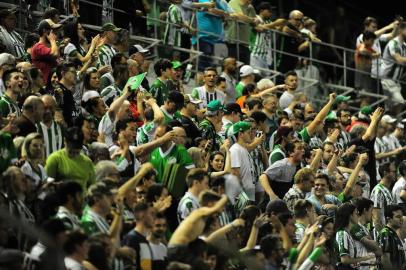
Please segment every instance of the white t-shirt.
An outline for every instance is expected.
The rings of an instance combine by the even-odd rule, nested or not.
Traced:
[[[156,244],[149,242],[150,247],[152,251],[152,257],[153,261],[165,261],[167,256],[168,251],[167,247],[163,244],[162,243]]]
[[[247,149],[236,142],[230,149],[231,161],[231,168],[239,168],[240,172],[240,178],[242,183],[243,189],[251,200],[255,201],[255,182],[254,174],[255,176],[254,167],[254,163]]]
[[[73,259],[69,257],[65,257],[64,262],[65,262],[65,266],[67,270],[83,270],[85,269],[80,263]]]
[[[392,190],[392,194],[393,200],[394,200],[396,204],[403,203],[405,202],[400,198],[400,194],[402,190],[406,189],[406,180],[402,177],[398,179],[398,180],[395,184]]]
[[[295,96],[287,91],[285,91],[282,95],[279,100],[279,105],[282,109],[286,109],[292,102]]]

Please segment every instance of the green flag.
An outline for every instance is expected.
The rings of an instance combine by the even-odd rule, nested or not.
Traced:
[[[139,87],[146,76],[146,72],[129,78],[127,83],[129,84],[131,91],[136,91]]]

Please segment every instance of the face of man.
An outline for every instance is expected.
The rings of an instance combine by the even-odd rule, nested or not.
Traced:
[[[11,31],[15,29],[16,27],[16,23],[17,19],[15,14],[11,14],[9,15],[3,19],[2,20],[2,25],[9,31]]]
[[[22,90],[24,85],[23,84],[24,78],[21,72],[13,72],[11,75],[10,79],[8,80],[6,84],[6,88],[11,90],[13,93],[18,95]]]
[[[264,103],[264,108],[267,112],[271,113],[275,113],[278,107],[278,101],[277,97],[269,97]]]
[[[226,59],[225,58],[224,68],[227,72],[232,74],[236,72],[237,67],[236,60],[236,59],[231,57]]]
[[[294,131],[298,131],[302,129],[303,125],[303,121],[301,119],[297,119],[295,118],[290,120],[291,126],[292,127]]]
[[[37,123],[43,120],[44,113],[45,109],[44,103],[41,101],[40,101],[35,105],[34,116],[33,114],[35,122]]]
[[[343,126],[347,126],[351,124],[351,113],[348,111],[342,111],[341,114],[340,119],[339,117],[340,122]]]
[[[302,187],[303,185],[303,192],[309,192],[313,189],[312,188],[314,181],[314,176],[312,175],[308,177],[309,178],[304,179],[303,183]]]
[[[209,70],[210,71],[206,71],[204,75],[204,79],[205,85],[211,88],[215,86],[215,82],[217,77],[217,73],[215,71]]]
[[[264,20],[270,19],[272,15],[271,10],[267,9],[263,10],[262,9],[261,15]]]
[[[328,163],[331,159],[333,157],[334,153],[335,150],[334,145],[329,144],[325,144],[323,150],[323,160],[327,165]]]
[[[328,185],[326,181],[326,179],[322,178],[316,178],[315,181],[314,192],[316,196],[321,197],[325,195],[328,189]]]
[[[98,97],[97,98],[97,104],[95,108],[94,109],[95,115],[98,116],[103,116],[107,111],[106,105],[105,104],[102,98]]]
[[[155,215],[156,215],[155,209],[151,206],[152,207],[149,207],[145,213],[143,220],[144,224],[147,228],[153,228]]]
[[[307,103],[304,108],[304,116],[306,120],[307,118],[312,116],[316,113],[313,105],[309,103]]]
[[[303,143],[296,143],[295,146],[294,153],[292,155],[296,163],[297,162],[301,162],[303,159],[304,152],[304,148],[302,144]]]
[[[133,144],[135,141],[137,129],[138,127],[136,122],[130,122],[129,124],[128,122],[126,129],[124,130],[126,139],[129,144]]]
[[[55,113],[56,107],[56,103],[53,98],[49,97],[47,97],[42,99],[44,104],[44,109],[43,120],[44,122],[48,122],[52,121]]]
[[[171,79],[177,82],[181,80],[183,75],[183,69],[181,68],[176,68],[178,69],[172,69],[171,78]]]
[[[285,80],[285,84],[288,90],[292,91],[296,90],[298,83],[298,77],[293,75],[289,75]]]
[[[378,25],[374,22],[371,23],[367,26],[365,27],[365,31],[374,32],[378,30]]]
[[[155,238],[161,238],[165,237],[165,234],[167,230],[167,223],[166,219],[162,218],[158,218],[154,220],[152,229],[152,233]]]
[[[389,222],[392,228],[396,230],[397,229],[401,228],[401,227],[403,224],[403,217],[402,210],[398,210],[393,212],[393,216],[392,219],[389,219]]]
[[[63,77],[64,81],[71,85],[75,85],[76,81],[76,69],[74,67],[70,67],[63,75]]]
[[[208,189],[209,187],[209,179],[206,175],[202,181],[196,181],[196,183],[198,187],[199,193],[204,191]]]
[[[118,36],[116,32],[112,31],[107,31],[106,34],[107,39],[110,44],[115,44],[117,42]]]
[[[192,116],[193,117],[195,117],[198,109],[198,105],[196,104],[191,103],[193,102],[189,102],[186,106],[186,108],[188,112],[188,114]]]
[[[174,127],[173,129],[175,132],[176,136],[174,140],[175,143],[181,145],[185,146],[186,142],[186,137],[187,139],[186,133],[184,129],[185,128],[178,127]]]
[[[226,81],[221,81],[220,84],[217,85],[217,89],[223,92],[227,91],[226,90]]]

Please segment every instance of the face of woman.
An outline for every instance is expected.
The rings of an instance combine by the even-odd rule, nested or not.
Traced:
[[[57,86],[58,81],[59,81],[56,73],[57,72],[53,73],[52,77],[51,78],[51,83],[53,87]]]
[[[39,69],[39,73],[38,76],[35,81],[35,83],[38,87],[42,88],[45,85],[43,75],[41,71]]]
[[[85,31],[81,24],[78,24],[78,28],[77,29],[79,38],[82,40],[83,39],[85,39]]]
[[[223,170],[224,164],[224,157],[221,155],[215,155],[213,159],[210,164],[214,170],[218,172],[219,171]]]
[[[89,84],[92,90],[94,90],[99,89],[100,85],[100,77],[98,72],[95,72],[90,74]]]
[[[333,223],[329,223],[324,226],[323,230],[325,234],[328,239],[332,239],[330,238],[333,237],[334,233],[334,225]]]
[[[42,157],[44,149],[44,145],[42,139],[35,139],[33,140],[32,140],[29,146],[29,149],[30,155],[33,159],[37,159]]]

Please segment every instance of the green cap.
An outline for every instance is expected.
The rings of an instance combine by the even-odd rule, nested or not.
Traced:
[[[112,31],[117,32],[121,30],[122,29],[117,27],[112,23],[107,23],[102,26],[102,31],[104,32],[108,31]]]
[[[179,61],[173,61],[171,62],[172,64],[173,69],[178,69],[176,68],[182,67],[182,63]]]
[[[370,115],[373,111],[371,107],[369,106],[365,106],[361,108],[360,112],[365,115]]]
[[[239,132],[243,132],[249,130],[251,128],[251,124],[247,122],[243,121],[240,121],[236,123],[232,126],[233,130],[233,134],[235,135]]]
[[[129,78],[127,82],[127,84],[129,84],[131,90],[133,91],[137,90],[140,86],[142,82],[146,76],[147,73],[146,72]]]
[[[338,103],[347,101],[351,98],[350,96],[338,95],[335,100],[335,103]]]
[[[213,111],[213,112],[215,111],[224,110],[224,106],[222,104],[219,100],[214,100],[210,102],[207,106],[207,110],[209,111]]]
[[[326,116],[325,121],[333,121],[337,120],[337,117],[335,112],[334,111],[330,111],[328,115]]]

